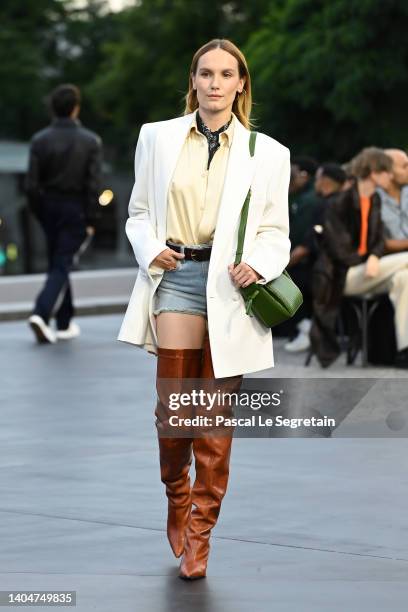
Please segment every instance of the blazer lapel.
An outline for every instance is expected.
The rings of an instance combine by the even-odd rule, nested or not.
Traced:
[[[190,126],[192,122],[194,113],[190,113],[173,121],[159,128],[159,132],[157,136],[154,173],[157,178],[155,185],[155,191],[157,211],[157,231],[158,239],[165,242],[166,238],[167,204],[167,200],[169,185]]]
[[[239,216],[246,196],[251,185],[255,170],[255,157],[250,157],[249,146],[249,141],[250,131],[245,128],[237,119],[235,125],[231,148],[219,210],[213,244],[210,267],[215,269],[219,258],[222,254],[223,248],[228,243],[225,240],[225,235],[234,231]]]

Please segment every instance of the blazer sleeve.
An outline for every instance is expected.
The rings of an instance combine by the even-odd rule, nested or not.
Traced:
[[[245,262],[249,265],[263,277],[258,283],[266,283],[280,276],[288,264],[290,256],[289,220],[288,194],[290,175],[290,155],[289,150],[285,148],[277,181],[275,172],[269,182],[267,189],[267,199],[261,222],[258,228],[253,247],[245,258]]]
[[[135,176],[135,180],[130,199],[128,210],[129,217],[126,223],[125,230],[132,247],[140,269],[144,271],[147,275],[150,275],[149,266],[153,259],[161,252],[168,247],[157,239],[150,217],[150,213],[148,199],[148,172],[149,152],[147,144],[146,131],[146,125],[143,125],[140,132],[136,148],[134,166]]]

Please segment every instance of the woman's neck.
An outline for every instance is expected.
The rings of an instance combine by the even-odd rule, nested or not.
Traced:
[[[231,109],[227,109],[223,111],[215,112],[209,112],[206,110],[199,107],[198,110],[200,116],[204,123],[212,132],[216,131],[226,124],[230,120],[231,116]]]
[[[370,197],[374,194],[376,186],[372,180],[370,179],[359,179],[358,182],[358,191],[361,197]]]

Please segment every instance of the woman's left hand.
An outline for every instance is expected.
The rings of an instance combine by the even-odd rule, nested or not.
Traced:
[[[229,272],[232,280],[237,287],[246,287],[262,278],[260,274],[247,264],[242,262],[235,266],[234,268],[234,264],[230,264],[228,267]]]

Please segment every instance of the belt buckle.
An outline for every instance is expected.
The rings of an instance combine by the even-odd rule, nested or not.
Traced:
[[[192,248],[191,253],[191,260],[195,261],[199,261],[195,259],[196,253]]]

